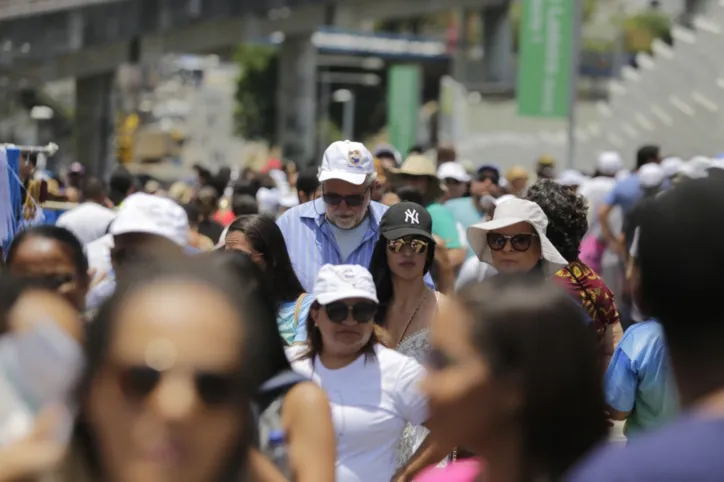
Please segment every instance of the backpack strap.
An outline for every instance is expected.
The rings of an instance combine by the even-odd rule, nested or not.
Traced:
[[[268,380],[260,387],[257,399],[259,413],[264,412],[269,405],[276,399],[287,392],[297,384],[303,382],[310,380],[292,370],[287,370],[280,373]]]
[[[293,325],[295,330],[295,332],[298,325],[300,312],[301,310],[302,303],[307,295],[307,293],[302,293],[298,298],[296,302],[293,320]]]

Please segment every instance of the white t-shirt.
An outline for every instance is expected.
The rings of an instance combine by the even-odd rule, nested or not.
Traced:
[[[419,384],[425,372],[423,367],[415,360],[378,344],[375,348],[376,358],[366,361],[363,355],[346,367],[334,370],[328,369],[316,358],[313,368],[310,359],[294,361],[297,355],[303,351],[303,347],[293,347],[288,350],[293,369],[299,373],[312,379],[324,389],[330,401],[337,442],[336,482],[389,482],[394,474],[396,466],[396,450],[406,422],[419,426],[428,420],[428,402],[419,390]]]
[[[96,271],[95,276],[97,279],[107,274],[112,270],[112,266],[110,252],[114,246],[113,235],[107,234],[96,240],[85,245],[84,248],[87,259],[89,264],[89,268]]]
[[[117,213],[112,210],[93,202],[85,202],[62,214],[57,220],[56,225],[67,229],[73,233],[79,239],[82,244],[86,244],[96,240],[105,235],[111,222],[115,218]]]

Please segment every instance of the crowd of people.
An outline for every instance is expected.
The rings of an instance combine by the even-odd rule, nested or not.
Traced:
[[[306,168],[272,159],[260,171],[195,168],[195,178],[166,185],[152,179],[144,184],[122,167],[115,168],[107,184],[76,169],[73,182],[75,204],[51,224],[27,225],[6,248],[0,276],[0,482],[33,480],[90,481],[406,482],[724,481],[724,463],[717,453],[724,438],[724,336],[716,293],[724,281],[724,231],[717,219],[724,218],[724,164],[721,160],[662,158],[658,146],[642,146],[629,172],[620,153],[602,152],[590,177],[573,170],[559,172],[554,159],[543,155],[532,170],[459,160],[454,148],[443,144],[431,153],[415,146],[406,157],[387,144],[370,151],[360,142],[338,141],[327,147],[318,165]],[[625,445],[612,439],[612,423],[624,422]]]

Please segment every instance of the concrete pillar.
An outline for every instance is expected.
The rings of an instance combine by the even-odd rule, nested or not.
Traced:
[[[513,86],[513,68],[514,64],[513,51],[513,30],[509,15],[509,5],[504,5],[485,7],[482,12],[483,22],[483,42],[484,52],[483,63],[485,72],[484,77],[486,83],[497,83]]]
[[[319,157],[319,153],[315,152],[317,97],[317,53],[309,34],[287,37],[281,47],[279,55],[279,84],[277,101],[278,109],[278,134],[283,156],[288,159],[303,163]]]
[[[76,152],[77,160],[84,164],[88,173],[98,176],[104,176],[112,165],[111,160],[112,153],[111,146],[111,139],[113,132],[113,88],[115,76],[115,71],[76,79],[76,110],[75,119],[76,141]]]

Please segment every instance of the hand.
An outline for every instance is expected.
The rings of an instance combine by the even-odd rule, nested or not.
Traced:
[[[436,243],[435,250],[435,254],[434,258],[438,265],[438,268],[442,271],[452,271],[452,266],[450,262],[448,250],[443,239],[436,235],[433,235]]]
[[[65,414],[63,410],[52,407],[41,412],[36,421],[31,433],[23,439],[0,449],[0,482],[15,482],[41,476],[52,470],[61,462],[65,449],[64,444],[57,441],[54,436],[63,422]]]

